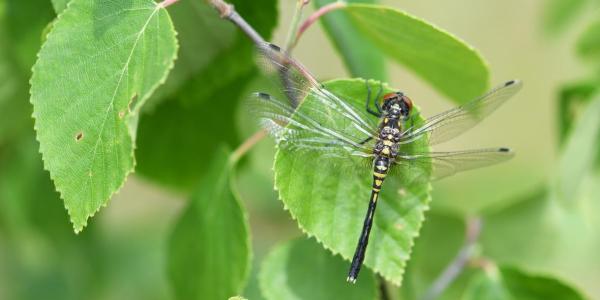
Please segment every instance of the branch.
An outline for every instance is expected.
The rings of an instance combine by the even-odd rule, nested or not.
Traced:
[[[385,279],[382,276],[378,275],[377,278],[377,280],[379,283],[380,300],[390,300],[391,298],[389,292],[387,288]]]
[[[482,222],[481,218],[477,217],[475,218],[470,218],[467,220],[465,241],[462,247],[454,259],[439,276],[434,282],[422,299],[425,300],[433,300],[439,297],[442,293],[463,271],[472,254],[481,231],[482,226]]]
[[[231,161],[233,165],[234,164],[251,149],[260,141],[265,138],[267,134],[266,130],[262,129],[261,129],[254,134],[243,142],[231,155],[230,158],[230,163]]]
[[[297,2],[290,26],[288,32],[284,48],[286,52],[290,55],[296,43],[296,38],[300,22],[302,16],[303,8],[311,1],[307,0],[297,0]]]
[[[214,7],[219,13],[221,17],[230,21],[235,25],[241,29],[256,45],[261,45],[265,43],[264,38],[250,25],[236,12],[234,6],[222,0],[206,0],[206,2]],[[169,1],[171,0],[164,0]]]
[[[320,18],[324,15],[330,12],[346,7],[348,5],[344,2],[339,1],[337,2],[331,3],[322,7],[307,18],[301,26],[297,32],[295,39],[291,47],[294,47],[298,42],[303,33],[313,24]]]
[[[165,8],[179,1],[180,0],[163,0],[162,2],[158,4],[159,7],[164,8]]]

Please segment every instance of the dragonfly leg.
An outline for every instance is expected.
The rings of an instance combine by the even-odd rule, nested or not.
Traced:
[[[363,145],[373,139],[373,138],[374,137],[370,136],[368,137],[359,143],[361,145]]]
[[[383,87],[382,82],[380,82],[379,87],[379,89],[377,95],[373,100],[375,107],[376,107],[380,117],[381,117],[382,113],[382,109],[379,103],[378,99],[380,98],[383,91]]]
[[[368,81],[369,80],[365,79],[365,84],[367,91],[366,107],[366,111],[372,115],[373,115],[379,118],[381,117],[381,113],[378,106],[379,113],[373,110],[370,108],[371,98],[371,89],[368,83]]]

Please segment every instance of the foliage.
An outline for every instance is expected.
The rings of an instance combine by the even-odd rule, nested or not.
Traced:
[[[571,49],[586,67],[584,76],[560,87],[556,104],[560,156],[547,180],[525,195],[516,195],[470,216],[456,215],[435,206],[429,182],[411,181],[411,172],[401,168],[387,178],[383,188],[363,271],[355,286],[344,282],[366,208],[372,177],[369,159],[330,157],[315,151],[292,153],[280,148],[275,155],[253,145],[253,140],[242,141],[257,125],[247,120],[243,100],[248,92],[262,89],[260,73],[253,59],[253,44],[239,28],[223,19],[204,1],[178,0],[167,7],[149,0],[0,0],[0,283],[0,299],[333,299],[402,299],[426,299],[446,269],[463,252],[467,259],[438,299],[598,299],[600,238],[599,203],[600,130],[599,23],[596,15],[584,25]],[[314,53],[333,47],[353,79],[336,78],[324,85],[357,110],[364,110],[366,94],[364,77],[374,91],[388,78],[395,87],[411,92],[388,72],[387,60],[396,62],[456,105],[466,102],[486,91],[491,72],[480,52],[449,32],[397,8],[379,5],[373,0],[354,0],[318,19],[331,44],[309,45]],[[558,38],[598,2],[589,0],[548,0],[542,18],[544,29]],[[236,12],[269,41],[277,23],[278,0],[232,0]],[[318,102],[309,94],[297,111],[310,115]],[[473,241],[469,219],[480,219],[484,225]],[[345,127],[344,120],[322,119],[322,126]],[[89,220],[113,198],[118,198],[83,231]],[[426,138],[405,146],[429,150]],[[315,9],[330,4],[333,0],[314,0]],[[413,117],[417,125],[424,121],[417,106]],[[245,192],[238,193],[241,177],[248,179]],[[281,203],[276,201],[268,178],[272,178]],[[129,180],[133,172],[149,181]],[[153,197],[183,198],[179,200],[158,201]],[[385,93],[397,90],[383,83]]]
[[[179,190],[188,191],[194,188],[206,169],[189,163],[201,158],[205,161],[211,161],[220,145],[226,144],[232,147],[239,143],[239,137],[236,131],[235,109],[243,98],[244,88],[257,74],[253,58],[253,48],[249,40],[231,24],[221,20],[211,7],[199,1],[183,1],[172,7],[170,13],[173,17],[181,46],[175,66],[166,83],[150,101],[147,113],[141,116],[138,132],[136,158],[138,163],[137,170],[140,174],[157,182]],[[275,0],[261,0],[250,3],[246,1],[232,1],[239,13],[245,16],[261,34],[268,37],[275,24]],[[220,130],[215,131],[212,124],[220,124]],[[197,20],[203,20],[200,25]]]
[[[169,248],[169,276],[177,299],[223,299],[241,293],[247,275],[250,259],[248,231],[246,217],[242,208],[231,189],[231,180],[233,175],[229,161],[229,153],[225,151],[220,151],[215,158],[210,169],[199,183],[188,205],[175,227],[170,239]]]
[[[487,65],[477,51],[457,38],[417,18],[395,9],[385,7],[361,4],[347,5],[346,10],[349,16],[366,38],[376,45],[382,51],[414,72],[428,82],[440,92],[458,103],[464,103],[484,93],[488,86],[489,74]],[[402,28],[401,32],[398,28]]]
[[[385,81],[387,76],[385,64],[383,55],[374,45],[369,42],[367,38],[358,31],[359,27],[354,25],[351,21],[347,13],[343,11],[338,11],[324,16],[321,23],[336,49],[342,54],[342,58],[350,73],[354,77],[370,78]],[[334,3],[334,0],[317,0],[313,2],[316,7],[321,7],[327,4]],[[374,3],[374,0],[353,0],[348,3]]]
[[[555,279],[542,276],[534,276],[509,267],[503,267],[489,266],[487,270],[477,275],[469,285],[462,300],[498,300],[521,299],[531,299],[582,300],[584,299],[578,292],[561,282]]]
[[[306,299],[323,300],[336,298],[347,299],[376,299],[377,292],[374,276],[366,272],[361,277],[361,281],[355,286],[351,286],[341,280],[347,271],[347,262],[338,256],[334,256],[325,250],[314,240],[302,238],[287,242],[273,249],[264,261],[260,276],[261,288],[267,300],[284,299]]]
[[[345,259],[350,260],[354,252],[367,206],[372,180],[372,170],[369,164],[361,159],[349,162],[350,158],[332,158],[320,152],[313,151],[290,153],[280,149],[275,156],[275,185],[286,208],[297,221],[302,230],[322,243],[335,254],[340,253]],[[375,251],[367,252],[365,264],[394,283],[400,284],[406,263],[409,257],[413,242],[418,233],[424,218],[424,213],[428,208],[430,185],[426,181],[406,186],[401,183],[411,176],[408,170],[400,170],[400,173],[387,179],[381,193],[377,215],[369,245]],[[350,105],[357,109],[362,109],[367,95],[364,80],[340,80],[327,82],[326,87],[330,90],[344,95]],[[297,110],[309,115],[320,102],[312,100],[310,95]],[[317,118],[321,125],[336,128],[344,128],[344,120]],[[418,152],[427,150],[426,140],[422,139],[409,145]],[[423,121],[415,106],[414,117],[416,126]],[[370,83],[373,90],[378,88],[378,83]],[[385,86],[384,93],[394,90]],[[350,176],[339,176],[341,170]]]
[[[81,231],[90,216],[94,215],[124,183],[127,176],[134,168],[133,150],[140,107],[166,77],[175,57],[177,45],[174,30],[166,10],[146,1],[120,2],[93,2],[82,0],[74,0],[58,18],[48,36],[33,70],[31,94],[31,101],[34,106],[35,127],[45,165],[63,198],[76,232]]]

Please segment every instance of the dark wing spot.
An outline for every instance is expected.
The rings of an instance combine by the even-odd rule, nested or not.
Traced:
[[[504,148],[499,148],[499,152],[509,152],[512,150],[509,148],[502,147]]]
[[[513,80],[511,80],[507,82],[506,81],[505,86],[509,86],[515,83],[517,81]]]
[[[83,132],[80,132],[76,134],[75,139],[78,142],[83,139],[84,135]]]
[[[257,97],[264,99],[269,99],[272,97],[269,94],[261,92],[258,92],[256,93]]]
[[[281,48],[278,46],[274,44],[268,43],[270,44],[268,44],[270,48],[276,51],[281,52]]]

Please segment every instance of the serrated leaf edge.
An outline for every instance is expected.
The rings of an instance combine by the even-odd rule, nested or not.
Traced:
[[[312,237],[327,250],[331,252],[334,255],[340,255],[344,260],[351,261],[352,257],[343,255],[343,253],[336,251],[327,245],[317,236],[307,231],[288,207],[286,203],[281,196],[277,187],[277,175],[278,173],[275,166],[280,149],[276,145],[277,149],[272,169],[274,173],[274,190],[278,192],[278,199],[284,204],[284,210],[288,211],[290,215],[303,233],[309,237]],[[420,237],[420,231],[426,219],[425,214],[430,208],[429,204],[432,200],[431,193],[432,187],[431,183],[428,183],[427,197],[424,200],[424,209],[421,215],[423,221],[419,223],[416,233],[411,237],[407,253],[410,259],[416,238]],[[371,271],[382,276],[385,280],[390,282],[397,286],[400,286],[402,282],[408,260],[402,261],[402,268],[399,280],[395,280],[380,271],[369,265],[365,264]]]
[[[69,215],[69,219],[74,229],[75,234],[80,233],[88,224],[88,220],[96,215],[100,210],[108,205],[111,198],[121,190],[130,174],[134,172],[136,164],[135,155],[135,138],[131,134],[131,127],[128,123],[129,133],[132,143],[131,157],[133,161],[132,168],[125,173],[124,180],[96,210],[88,215],[80,226],[76,225],[73,219],[70,209],[65,204],[65,209]],[[149,16],[150,21],[162,9],[166,12],[169,25],[175,37],[175,54],[170,64],[166,68],[164,76],[150,89],[145,98],[141,99],[137,107],[137,113],[139,113],[139,109],[154,92],[160,86],[165,82],[174,66],[174,64],[178,57],[178,53],[179,45],[176,32],[171,18],[166,9],[153,1],[156,7],[154,12]],[[47,168],[44,157],[42,144],[38,138],[37,132],[38,130],[35,113],[33,111],[31,116],[34,120],[34,129],[36,132],[36,140],[39,145],[38,153],[41,154],[44,170],[48,171],[51,180],[56,190],[59,194],[64,203],[63,193],[55,183],[54,178],[51,171]],[[71,8],[73,1],[69,1],[66,8],[61,12],[53,22],[55,24],[59,21],[67,11]],[[45,41],[36,55],[36,62],[31,69],[32,75],[36,65],[40,58],[40,54],[46,46]],[[46,42],[54,31],[54,24],[45,37]],[[30,87],[32,83],[33,74],[29,81]],[[32,106],[34,105],[31,101],[31,88],[30,91],[30,102]],[[126,117],[130,119],[132,115],[128,114]],[[137,43],[133,48],[137,47]]]

